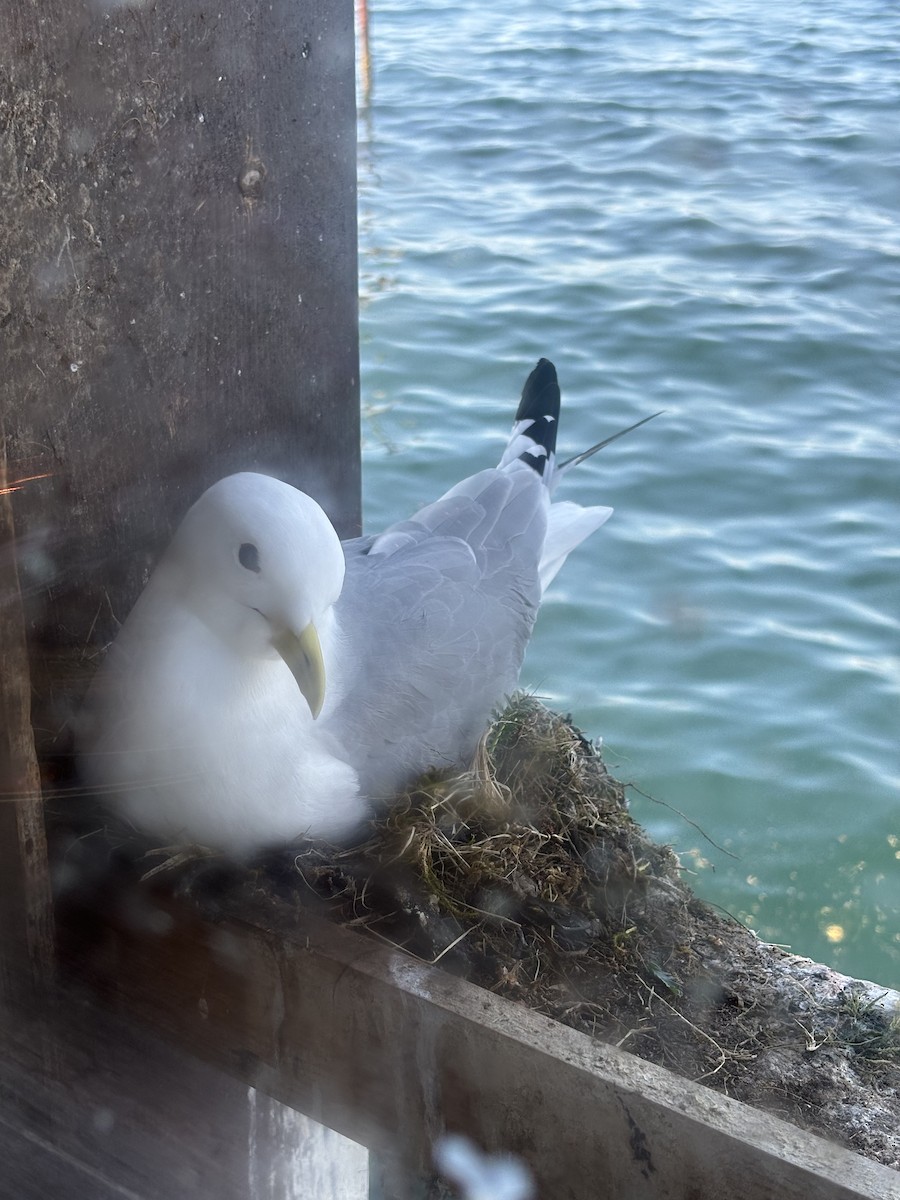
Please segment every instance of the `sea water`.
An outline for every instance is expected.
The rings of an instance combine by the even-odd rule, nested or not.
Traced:
[[[900,481],[900,5],[866,0],[819,3],[632,3],[371,0],[370,89],[360,84],[360,242],[365,521],[371,531],[407,514],[458,479],[498,460],[524,378],[540,355],[556,362],[564,395],[559,445],[565,456],[662,407],[665,415],[609,448],[566,478],[565,498],[616,507],[614,518],[572,556],[545,599],[522,680],[601,743],[608,766],[632,787],[632,811],[654,836],[676,846],[694,889],[771,940],[883,984],[900,985]]]

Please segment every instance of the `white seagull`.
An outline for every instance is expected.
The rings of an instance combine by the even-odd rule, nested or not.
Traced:
[[[90,690],[82,758],[84,780],[135,825],[169,845],[195,843],[239,858],[305,836],[340,844],[355,837],[373,809],[430,767],[466,767],[494,709],[514,689],[543,592],[572,550],[611,515],[612,509],[551,502],[552,491],[563,472],[600,447],[558,466],[554,454],[561,395],[554,366],[542,358],[525,384],[513,431],[499,464],[465,479],[432,504],[377,536],[342,541],[316,501],[283,481],[253,473],[232,474],[210,487],[190,509],[114,642]]]

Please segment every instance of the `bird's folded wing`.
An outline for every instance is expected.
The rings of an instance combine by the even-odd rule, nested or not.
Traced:
[[[546,520],[542,498],[524,474],[520,482],[496,470],[469,479],[440,501],[373,540],[346,544],[347,576],[337,612],[344,657],[345,699],[330,720],[370,795],[385,796],[429,766],[456,766],[470,751],[496,703],[514,687],[540,599],[538,571]]]

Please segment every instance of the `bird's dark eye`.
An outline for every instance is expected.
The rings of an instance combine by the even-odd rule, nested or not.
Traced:
[[[239,549],[238,556],[240,564],[246,569],[254,572],[259,573],[261,569],[258,549],[256,545],[251,543],[242,543]]]

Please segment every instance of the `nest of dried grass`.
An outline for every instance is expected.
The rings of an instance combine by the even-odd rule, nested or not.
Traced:
[[[518,696],[488,731],[470,775],[425,777],[375,824],[374,834],[364,845],[339,853],[314,844],[293,858],[293,865],[308,886],[341,921],[363,927],[430,962],[437,962],[481,985],[606,1038],[633,1037],[637,1031],[621,1017],[621,1001],[641,987],[678,991],[691,971],[690,894],[679,881],[677,861],[669,849],[652,843],[627,812],[623,786],[608,774],[599,756],[577,730],[530,697]]]

